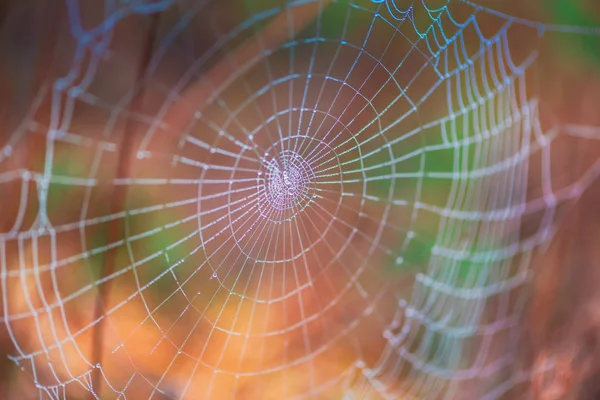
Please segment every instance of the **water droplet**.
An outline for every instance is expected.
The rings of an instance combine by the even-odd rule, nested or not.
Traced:
[[[78,97],[84,91],[79,87],[74,87],[70,89],[69,93],[71,97]]]
[[[217,276],[217,272],[214,272],[211,277],[211,279],[216,278],[217,278],[218,274]]]

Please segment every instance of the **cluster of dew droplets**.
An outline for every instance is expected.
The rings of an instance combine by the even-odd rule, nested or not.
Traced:
[[[310,185],[312,184],[312,172],[307,162],[295,152],[285,152],[276,158],[270,159],[266,164],[265,188],[267,201],[272,207],[279,211],[290,210],[301,208],[301,203],[308,197]]]

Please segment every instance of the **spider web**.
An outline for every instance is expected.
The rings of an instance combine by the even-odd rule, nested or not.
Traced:
[[[543,129],[535,78],[539,44],[548,31],[595,36],[599,29],[546,25],[517,18],[464,1],[447,3],[387,1],[109,1],[93,6],[84,1],[66,0],[68,57],[60,56],[18,127],[0,141],[0,186],[10,224],[0,232],[2,321],[15,348],[10,358],[33,379],[41,398],[333,398],[356,399],[469,398],[496,399],[530,380],[534,371],[516,366],[517,323],[523,310],[532,251],[552,236],[556,210],[563,201],[579,196],[600,171],[598,161],[566,185],[557,185],[550,161],[561,131],[586,141],[599,139],[598,127],[552,125]],[[539,221],[529,232],[521,228],[527,218]],[[512,34],[530,38],[515,49]]]

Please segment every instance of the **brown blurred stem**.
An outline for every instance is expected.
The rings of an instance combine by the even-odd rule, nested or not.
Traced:
[[[92,333],[92,360],[95,366],[102,362],[104,342],[104,328],[105,320],[102,316],[104,312],[104,305],[110,294],[111,279],[99,286],[97,299],[95,304],[94,319],[98,321]],[[126,124],[123,131],[121,141],[118,147],[119,151],[118,163],[115,178],[126,178],[129,174],[129,157],[132,152],[136,137],[134,124],[131,118]],[[138,80],[142,80],[146,69],[150,61],[157,31],[160,14],[153,14],[151,18],[147,37],[141,57],[138,72]],[[126,197],[127,193],[125,185],[114,185],[109,208],[110,214],[115,214],[126,207]],[[114,272],[119,246],[107,251],[100,274],[101,278],[108,276]],[[122,235],[122,224],[116,219],[109,223],[107,235],[108,244],[117,242]],[[93,390],[90,394],[91,399],[95,398],[95,394],[100,397],[101,386],[101,372],[99,368],[94,368],[91,379]],[[140,90],[133,98],[130,109],[134,115],[141,113],[142,109],[144,91]]]
[[[294,32],[298,32],[311,23],[331,0],[322,0],[314,3],[294,7],[293,20],[287,10],[276,16],[260,33],[262,40],[254,36],[233,51],[232,58],[240,65],[250,61],[266,49],[274,49],[289,40],[289,22],[294,24]],[[219,87],[237,70],[236,66],[226,59],[221,59],[201,78],[212,83],[209,87],[198,81],[183,95],[177,104],[193,104],[196,109],[202,106],[212,94],[210,87]],[[100,286],[94,312],[95,320],[99,320],[94,329],[92,341],[92,358],[94,365],[102,363],[105,319],[103,319],[104,307],[110,295],[111,279]],[[130,173],[130,157],[133,152],[138,133],[129,121],[125,128],[120,146],[119,161],[116,174],[116,178],[127,178]],[[191,116],[190,107],[173,107],[164,119],[167,124],[171,136],[175,136]],[[145,71],[150,61],[157,31],[159,17],[157,13],[152,19],[139,70],[139,78],[143,77]],[[110,212],[114,214],[126,208],[127,186],[114,186],[110,204]],[[113,273],[117,259],[118,247],[108,251],[100,273],[103,278]],[[123,236],[122,225],[117,219],[108,225],[108,244],[116,242]],[[91,397],[100,396],[101,387],[100,383],[101,377],[100,368],[94,368],[92,375],[92,383],[95,392],[90,393]],[[142,113],[143,91],[139,92],[132,102],[131,109],[134,114]]]

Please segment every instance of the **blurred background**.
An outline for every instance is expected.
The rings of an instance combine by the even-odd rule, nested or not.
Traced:
[[[99,0],[5,0],[0,3],[0,393],[1,399],[546,399],[600,399],[600,313],[598,247],[600,240],[600,5],[592,0],[479,1],[443,0]]]

